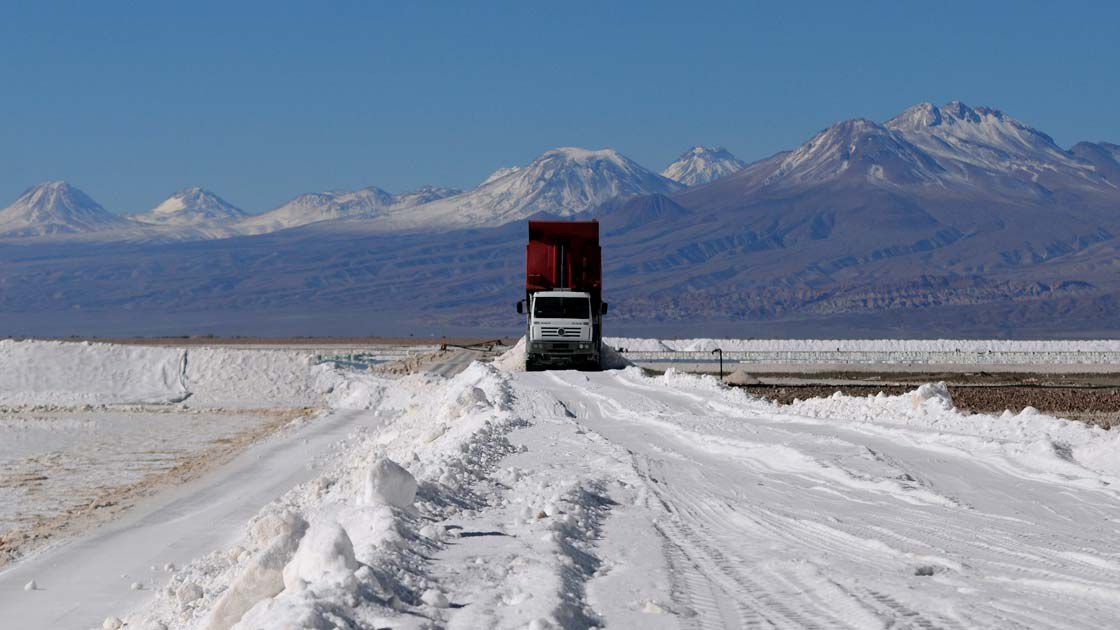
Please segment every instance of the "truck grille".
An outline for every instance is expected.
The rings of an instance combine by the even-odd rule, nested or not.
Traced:
[[[581,334],[580,328],[543,327],[541,327],[541,337],[566,338],[579,338]]]

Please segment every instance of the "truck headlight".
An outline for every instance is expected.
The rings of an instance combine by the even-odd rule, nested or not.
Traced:
[[[586,343],[578,343],[578,348],[582,350],[585,350],[590,348],[590,344]]]

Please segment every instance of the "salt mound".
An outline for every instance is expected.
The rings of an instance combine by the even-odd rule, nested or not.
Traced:
[[[274,597],[285,588],[283,572],[285,567],[296,552],[308,524],[302,517],[292,512],[286,512],[255,533],[262,536],[272,536],[271,542],[261,551],[251,558],[240,574],[236,576],[212,610],[206,627],[210,630],[224,630],[231,627],[259,602]]]
[[[512,348],[495,359],[492,363],[499,370],[509,373],[525,372],[526,348],[526,339],[523,335]]]
[[[326,581],[345,584],[359,566],[355,556],[352,541],[343,528],[337,523],[314,524],[301,541],[295,554],[283,571],[283,583],[287,589],[298,590],[308,584],[314,584]]]
[[[418,486],[415,477],[400,465],[388,458],[380,457],[374,461],[366,475],[362,503],[366,505],[387,505],[403,509],[409,509],[414,502]]]
[[[624,369],[635,364],[627,359],[613,347],[609,345],[604,341],[601,347],[601,367],[604,369]]]
[[[724,377],[724,382],[733,385],[755,385],[760,384],[760,380],[746,372],[745,368],[740,368]]]
[[[307,524],[301,516],[291,510],[284,510],[280,512],[270,512],[262,516],[253,522],[249,529],[249,538],[257,546],[262,548],[268,546],[274,541],[281,538],[290,539],[294,537],[298,538],[306,528]]]
[[[912,404],[915,408],[929,400],[937,400],[944,408],[949,409],[953,408],[953,402],[946,383],[943,382],[923,384],[911,394]]]

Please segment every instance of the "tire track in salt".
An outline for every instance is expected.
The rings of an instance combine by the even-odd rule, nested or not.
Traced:
[[[874,619],[867,619],[867,608],[859,606],[851,592],[837,586],[840,597],[805,596],[815,590],[813,586],[796,581],[784,590],[768,589],[741,569],[740,563],[728,558],[711,532],[718,531],[723,534],[723,542],[741,537],[742,533],[731,523],[718,517],[707,503],[693,500],[689,495],[666,496],[657,479],[647,471],[639,470],[639,474],[651,481],[648,485],[664,504],[677,506],[675,528],[664,527],[663,531],[691,561],[694,566],[709,567],[701,572],[726,592],[730,591],[745,599],[749,609],[773,626],[796,628],[818,628],[835,627],[838,622],[850,627],[870,627],[878,625]],[[628,416],[639,423],[638,412],[630,405],[624,406],[613,398],[594,392],[592,396],[598,404],[601,416],[615,418]],[[833,613],[853,603],[847,613],[865,617],[859,623],[839,618]],[[637,407],[661,413],[666,405],[656,403],[652,405],[645,402]],[[772,582],[791,581],[768,568],[766,574]],[[682,516],[689,512],[696,514],[694,519],[701,527],[691,526]],[[806,601],[800,608],[793,608],[785,601]],[[826,602],[823,606],[812,605],[814,598]]]
[[[831,628],[840,623],[847,627],[873,627],[877,621],[852,593],[834,582],[820,579],[811,583],[802,575],[784,572],[757,565],[750,567],[762,577],[752,577],[744,567],[743,559],[731,557],[723,550],[729,541],[742,540],[744,533],[738,523],[724,518],[727,509],[714,509],[712,502],[675,493],[658,479],[665,479],[667,470],[652,471],[653,463],[639,460],[636,465],[639,475],[662,504],[677,507],[658,529],[666,539],[668,548],[679,552],[680,558],[669,558],[685,577],[684,585],[688,601],[697,607],[697,627],[722,627]],[[710,601],[712,591],[732,596],[739,619],[730,618],[728,605]],[[765,584],[784,585],[782,589]]]
[[[1105,606],[1120,609],[1120,553],[1105,541],[1116,538],[1117,501],[1093,489],[1023,476],[1017,470],[985,460],[988,454],[930,448],[909,436],[906,426],[878,426],[868,432],[814,418],[806,422],[766,417],[752,405],[740,414],[705,403],[703,394],[633,384],[634,374],[573,381],[578,377],[554,375],[553,381],[567,390],[554,393],[578,400],[586,422],[614,442],[628,445],[644,483],[670,513],[659,526],[671,564],[682,573],[673,593],[674,601],[693,608],[696,616],[681,620],[690,627],[907,627],[914,628],[1027,627],[1086,628]],[[752,462],[752,455],[767,444],[802,452],[820,464],[819,469],[767,468],[765,458]],[[913,500],[913,489],[954,497],[954,490],[943,491],[946,481],[972,499],[938,504]],[[849,454],[852,448],[870,452],[866,464]],[[834,473],[851,465],[852,484]],[[1045,497],[1044,509],[1030,511],[1032,502]],[[889,488],[875,480],[891,478],[901,481]],[[933,578],[914,576],[931,565]]]

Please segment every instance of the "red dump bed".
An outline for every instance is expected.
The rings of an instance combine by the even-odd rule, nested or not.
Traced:
[[[591,293],[594,305],[601,301],[602,280],[601,275],[601,248],[599,242],[599,224],[595,221],[529,221],[529,238],[527,250],[526,292],[530,293],[541,290],[566,289]]]

